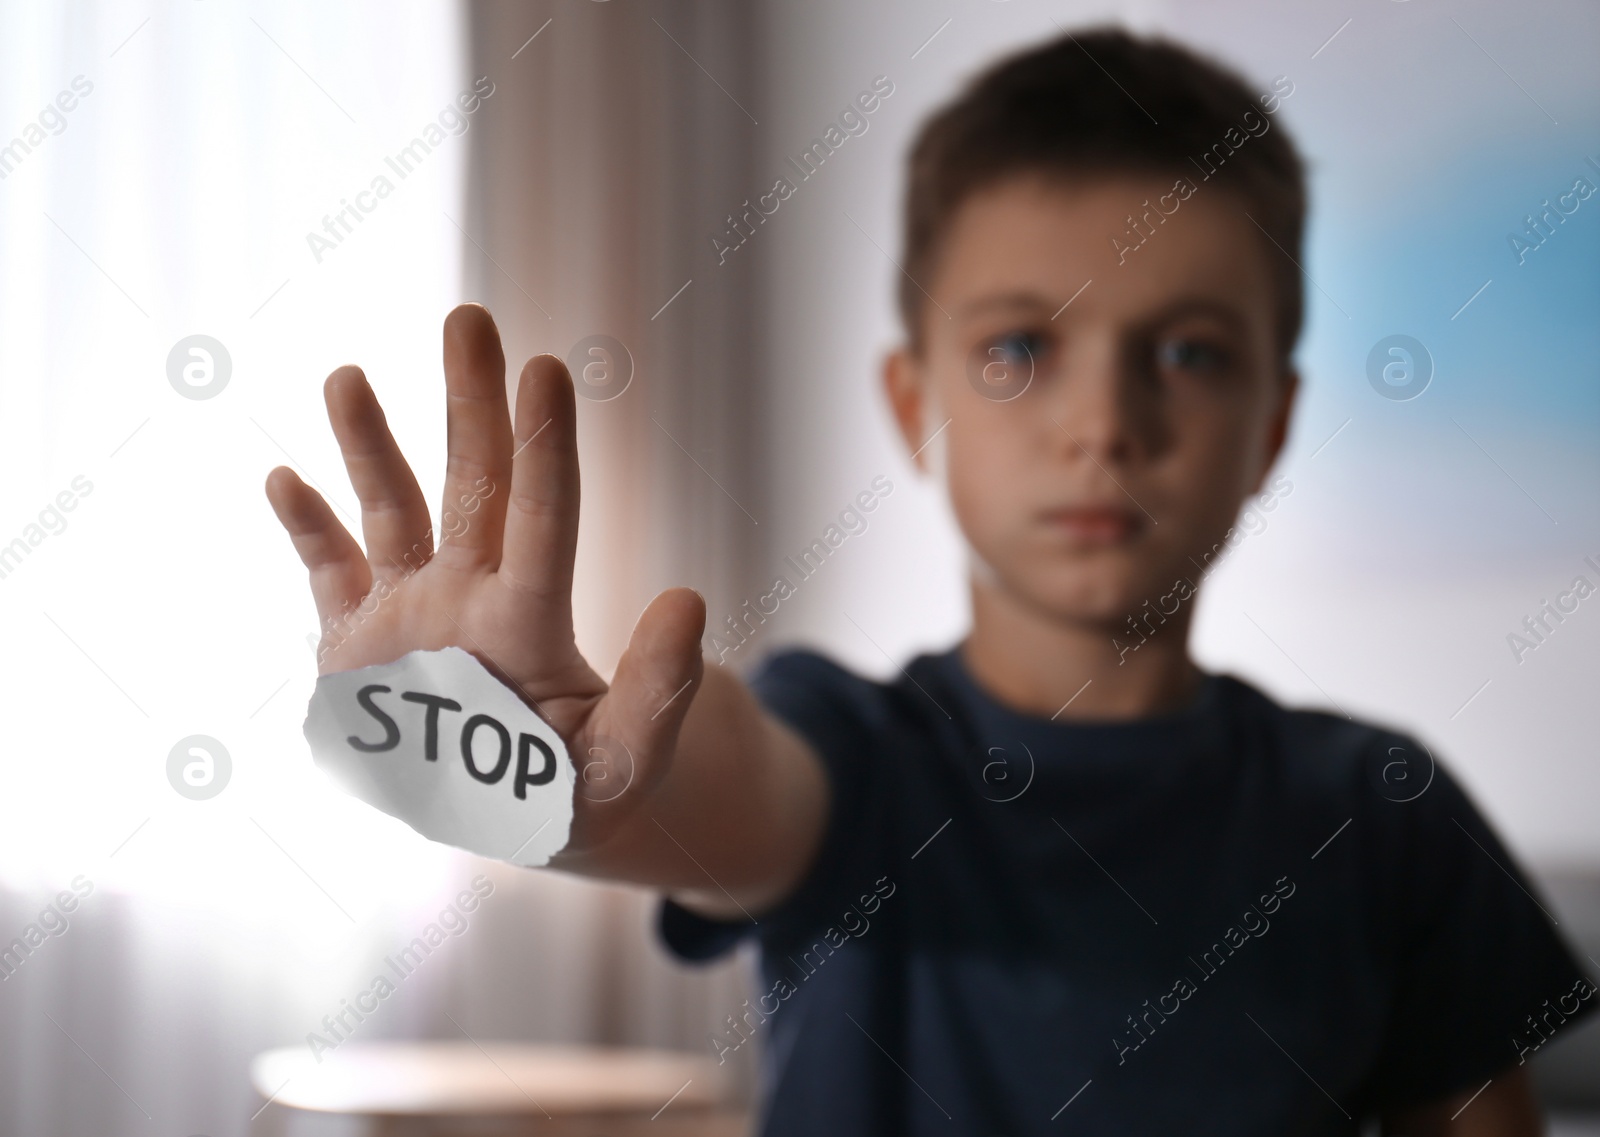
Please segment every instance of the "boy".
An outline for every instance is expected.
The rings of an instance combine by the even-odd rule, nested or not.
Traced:
[[[508,416],[498,334],[484,309],[460,306],[445,323],[449,455],[445,502],[488,484],[504,487],[415,574],[400,559],[431,540],[427,506],[359,369],[337,369],[325,387],[331,420],[362,506],[367,554],[287,467],[269,474],[266,491],[308,569],[320,615],[336,617],[383,580],[405,579],[321,667],[336,672],[452,644],[475,650],[540,707],[568,743],[632,785],[612,801],[577,796],[571,841],[552,866],[662,890],[661,934],[680,956],[707,959],[754,933],[763,948],[759,992],[711,1043],[720,1056],[767,1032],[764,1134],[1354,1134],[1372,1116],[1390,1133],[1530,1135],[1540,1130],[1523,1060],[1545,1030],[1593,1008],[1592,991],[1509,855],[1456,784],[1414,740],[1330,714],[1288,711],[1237,678],[1201,673],[1186,651],[1196,580],[1248,497],[1259,494],[1284,441],[1298,381],[1290,360],[1303,314],[1298,260],[1305,201],[1301,160],[1273,115],[1292,81],[1259,96],[1233,75],[1173,45],[1103,30],[1050,43],[993,67],[923,128],[911,155],[901,307],[908,342],[885,362],[885,391],[914,462],[944,480],[971,552],[972,630],[955,648],[913,659],[893,683],[868,682],[805,650],[771,656],[748,684],[701,656],[705,603],[692,589],[669,589],[649,604],[609,685],[576,652],[569,604],[579,504],[573,385],[553,355],[528,362]]]

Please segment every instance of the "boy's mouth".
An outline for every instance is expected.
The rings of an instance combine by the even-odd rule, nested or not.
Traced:
[[[1089,506],[1064,507],[1045,511],[1041,516],[1043,521],[1054,530],[1064,535],[1075,545],[1098,547],[1122,544],[1136,536],[1143,529],[1143,518],[1136,512],[1119,506],[1099,505]]]

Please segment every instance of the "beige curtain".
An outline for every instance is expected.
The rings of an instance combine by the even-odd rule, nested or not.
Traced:
[[[609,675],[644,604],[663,587],[688,583],[709,597],[713,622],[750,574],[765,496],[753,447],[756,386],[751,382],[753,281],[742,265],[718,263],[710,239],[752,190],[749,156],[756,127],[752,13],[734,0],[648,6],[583,1],[483,4],[470,8],[471,74],[489,76],[496,90],[472,131],[465,255],[466,294],[489,306],[505,338],[510,384],[527,356],[546,350],[566,358],[585,337],[606,336],[624,346],[590,356],[592,384],[569,358],[580,389],[579,414],[583,507],[574,601],[579,644],[596,667]],[[515,888],[528,892],[527,922],[555,912],[573,932],[546,946],[539,970],[507,1005],[503,990],[462,992],[503,1033],[707,1048],[706,1035],[747,996],[743,964],[688,970],[668,961],[652,936],[653,895],[523,873]],[[503,938],[480,947],[514,960],[517,947]],[[559,1024],[547,1011],[552,1005],[572,1008]]]

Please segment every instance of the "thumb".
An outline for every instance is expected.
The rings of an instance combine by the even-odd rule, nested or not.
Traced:
[[[659,593],[641,615],[615,671],[607,698],[607,732],[623,739],[639,769],[630,771],[638,788],[649,791],[665,773],[682,724],[705,671],[700,646],[706,615],[705,599],[693,588],[677,587]]]

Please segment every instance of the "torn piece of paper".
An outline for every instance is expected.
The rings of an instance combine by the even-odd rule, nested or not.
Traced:
[[[317,765],[354,796],[402,821],[427,838],[490,857],[530,867],[542,866],[567,844],[573,815],[574,771],[563,740],[551,726],[470,653],[458,647],[413,651],[393,662],[319,676],[303,728]]]

